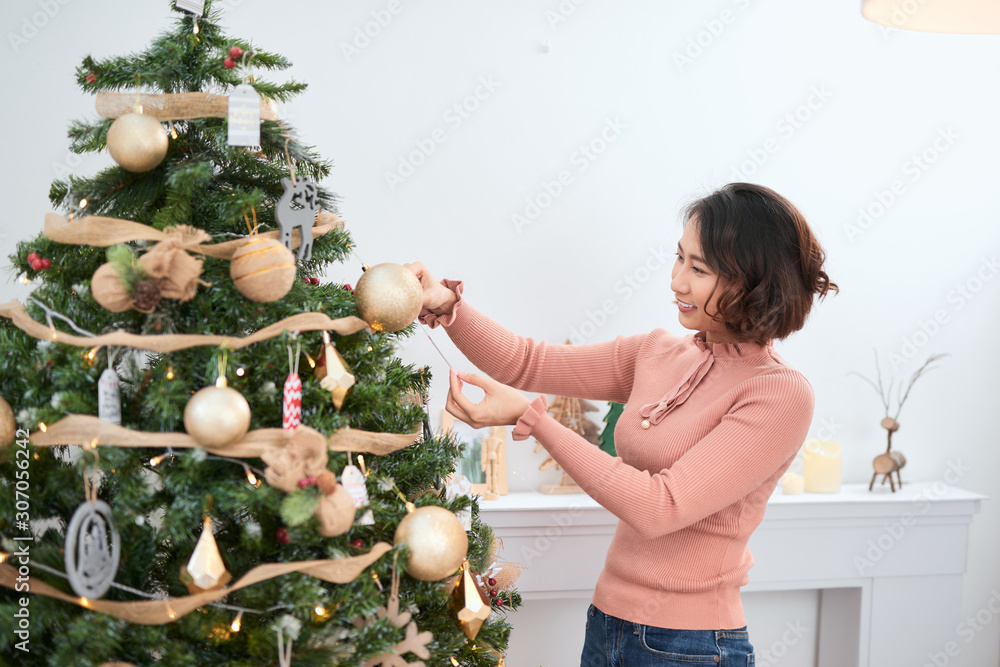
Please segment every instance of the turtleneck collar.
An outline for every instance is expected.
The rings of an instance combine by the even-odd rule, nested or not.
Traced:
[[[763,346],[751,342],[741,343],[714,343],[706,341],[706,332],[701,331],[691,336],[695,346],[700,352],[685,373],[681,374],[681,380],[661,397],[659,401],[643,405],[639,412],[643,418],[642,427],[647,428],[658,423],[672,411],[685,402],[712,367],[716,360],[720,359],[728,361],[750,359],[766,354],[771,346],[771,342]]]
[[[706,338],[708,334],[704,331],[700,331],[692,335],[693,340],[697,348],[702,351],[708,351],[714,358],[751,358],[765,354],[772,345],[771,340],[765,345],[759,345],[753,342],[729,343],[708,342]]]

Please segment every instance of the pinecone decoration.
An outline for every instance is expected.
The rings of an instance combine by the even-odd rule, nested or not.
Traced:
[[[151,313],[156,307],[162,298],[160,289],[155,280],[147,279],[137,283],[132,293],[133,306],[136,310],[146,313]]]

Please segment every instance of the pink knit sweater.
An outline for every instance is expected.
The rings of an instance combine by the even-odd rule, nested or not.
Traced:
[[[778,356],[771,345],[706,343],[703,332],[679,338],[662,329],[590,345],[552,345],[516,336],[471,307],[462,297],[462,282],[443,280],[460,298],[450,316],[437,316],[424,309],[419,319],[433,327],[444,325],[449,336],[474,365],[498,381],[527,391],[625,403],[615,430],[616,458],[608,455],[548,415],[545,395],[534,400],[513,429],[514,440],[534,437],[579,486],[620,520],[592,601],[603,612],[638,623],[674,629],[715,630],[739,628],[746,624],[739,593],[755,561],[746,543],[764,516],[767,500],[803,442],[812,419],[814,396],[808,381]]]

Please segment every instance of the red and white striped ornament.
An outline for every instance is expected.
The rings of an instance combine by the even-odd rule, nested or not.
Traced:
[[[302,384],[299,375],[294,373],[290,373],[284,384],[283,397],[283,428],[286,430],[293,430],[301,424],[302,412]]]
[[[293,336],[296,342],[294,353],[291,345],[288,345],[289,361],[289,368],[290,372],[285,382],[283,390],[283,430],[295,430],[302,422],[302,384],[298,374],[301,349],[301,343],[297,341],[298,331]]]

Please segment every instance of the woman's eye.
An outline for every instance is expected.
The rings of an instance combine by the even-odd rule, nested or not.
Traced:
[[[706,272],[696,266],[692,266],[692,270],[698,274],[702,274]]]

